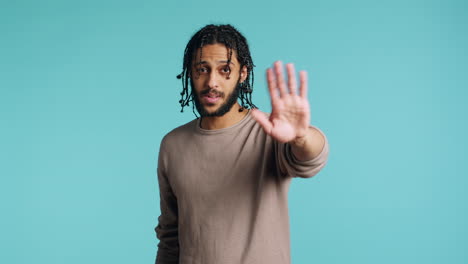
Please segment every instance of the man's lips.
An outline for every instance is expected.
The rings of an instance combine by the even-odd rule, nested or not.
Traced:
[[[207,95],[203,95],[203,97],[202,97],[205,102],[209,104],[213,104],[217,102],[221,97],[217,95],[211,94],[205,94]]]
[[[220,92],[214,91],[216,90],[213,90],[209,91],[203,92],[201,96],[204,103],[209,104],[214,104],[219,101],[222,97],[223,94]]]

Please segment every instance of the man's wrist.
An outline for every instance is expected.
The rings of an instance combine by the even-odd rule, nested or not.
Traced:
[[[289,143],[293,146],[299,148],[301,148],[305,146],[307,141],[307,135],[302,136],[298,137],[297,137],[291,141]]]
[[[326,141],[319,131],[312,127],[310,127],[307,131],[304,136],[299,137],[289,142],[292,151],[294,155],[297,159],[302,161],[311,160],[318,156],[322,150]]]

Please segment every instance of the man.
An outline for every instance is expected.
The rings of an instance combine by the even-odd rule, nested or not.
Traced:
[[[268,115],[258,111],[251,101],[253,78],[253,65],[246,39],[231,25],[208,25],[197,32],[189,42],[185,50],[183,72],[177,77],[182,79],[183,89],[181,103],[182,109],[192,101],[200,117],[169,132],[161,142],[158,164],[158,178],[160,190],[161,213],[156,230],[159,241],[156,264],[178,263],[185,264],[238,264],[243,263],[258,264],[262,263],[275,264],[290,263],[289,227],[287,193],[292,177],[312,177],[326,164],[328,153],[328,144],[323,132],[310,124],[310,113],[307,95],[307,77],[305,72],[300,72],[300,79],[298,88],[293,65],[287,64],[287,82],[283,76],[282,62],[276,62],[273,68],[266,71],[273,112]]]

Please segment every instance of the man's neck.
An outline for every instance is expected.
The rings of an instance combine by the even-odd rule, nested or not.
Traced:
[[[231,110],[224,115],[219,117],[203,117],[202,116],[200,126],[201,124],[201,128],[208,130],[212,130],[226,128],[232,126],[237,123],[241,121],[247,114],[249,110],[245,109],[241,112],[239,112],[240,106],[237,102],[231,109]]]

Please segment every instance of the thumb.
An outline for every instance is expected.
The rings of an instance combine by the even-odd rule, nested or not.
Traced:
[[[251,114],[254,119],[255,120],[260,124],[266,133],[270,135],[273,127],[273,125],[270,121],[268,115],[262,112],[257,109],[252,109],[252,110]]]

